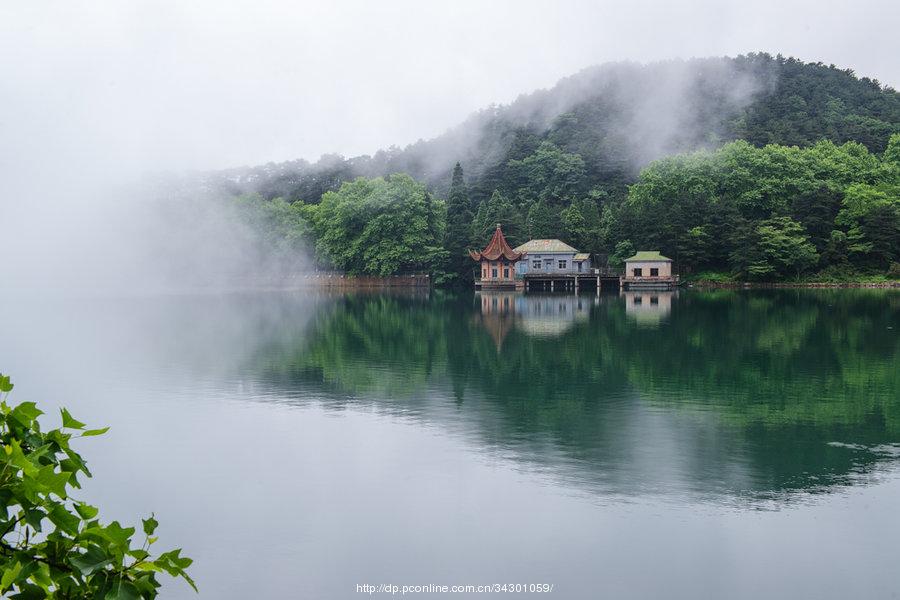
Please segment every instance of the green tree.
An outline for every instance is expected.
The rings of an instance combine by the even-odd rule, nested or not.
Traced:
[[[754,235],[749,238],[750,244],[748,249],[747,258],[739,259],[739,269],[746,275],[754,279],[780,278],[788,274],[799,275],[816,264],[819,258],[814,246],[810,242],[802,226],[788,217],[778,217],[763,222],[755,228]]]
[[[62,428],[43,431],[38,419],[42,412],[31,401],[12,406],[5,401],[13,387],[8,376],[0,375],[0,441],[3,451],[0,455],[0,574],[0,594],[12,598],[54,598],[61,599],[101,598],[111,600],[153,599],[157,596],[160,585],[156,574],[163,573],[184,578],[196,591],[196,587],[186,571],[193,561],[174,550],[152,557],[148,549],[156,542],[155,532],[158,522],[151,516],[143,521],[143,543],[134,546],[135,527],[123,527],[116,521],[104,525],[98,518],[99,509],[70,496],[72,489],[80,488],[79,476],[91,477],[86,462],[70,444],[72,440],[104,434],[107,429],[89,430],[65,409],[61,410]]]
[[[570,243],[581,251],[597,254],[603,250],[602,239],[602,220],[598,200],[603,196],[596,191],[586,198],[574,201],[570,206],[562,210],[560,215],[563,232],[562,238]]]
[[[425,187],[404,174],[397,174],[386,178],[360,178],[343,184],[338,191],[326,193],[312,214],[317,234],[316,250],[319,258],[352,275],[388,276],[393,274],[434,270],[445,258],[429,231]]]
[[[848,248],[852,257],[859,262],[866,263],[885,268],[900,255],[900,185],[886,183],[877,185],[859,184],[848,187],[835,222],[847,232]]]
[[[543,200],[538,200],[530,205],[528,209],[526,225],[529,239],[542,239],[555,238],[559,237],[562,229],[558,207],[551,206]]]
[[[613,253],[609,257],[608,262],[608,266],[615,269],[622,269],[625,264],[625,260],[635,254],[635,249],[633,244],[629,240],[617,242]]]
[[[767,245],[767,241],[795,243],[795,224],[812,245],[820,268],[845,264],[848,252],[856,265],[886,269],[898,252],[896,200],[900,176],[900,166],[871,153],[860,143],[835,144],[826,140],[806,148],[769,145],[760,149],[742,141],[727,144],[720,149],[670,157],[656,161],[643,170],[624,201],[604,212],[602,226],[607,247],[628,239],[640,247],[658,249],[675,260],[681,269],[730,269],[745,276],[775,279],[798,273],[796,268],[785,266],[779,257],[782,253]],[[798,245],[797,261],[792,262],[803,271],[810,270],[804,246]],[[886,158],[894,155],[893,141],[885,152]]]
[[[286,258],[295,257],[310,250],[313,240],[312,227],[306,215],[304,205],[299,202],[291,204],[279,197],[268,201],[258,194],[249,194],[234,198],[234,204],[243,223],[247,224],[260,247],[260,251],[268,254]]]
[[[502,225],[504,235],[511,246],[515,247],[527,240],[525,223],[521,216],[521,212],[506,196],[495,190],[490,199],[480,205],[473,221],[472,228],[471,247],[481,249],[491,237],[498,222]]]
[[[466,281],[465,275],[471,273],[473,268],[472,262],[468,255],[473,217],[468,192],[464,178],[463,169],[458,161],[453,170],[452,178],[447,201],[447,218],[446,234],[444,240],[444,248],[449,256],[447,269],[448,273],[447,279],[456,278],[461,282]]]
[[[542,142],[534,153],[521,160],[511,160],[508,164],[516,197],[523,203],[545,201],[550,204],[561,204],[578,196],[585,189],[585,163],[580,155],[565,152],[550,142]]]

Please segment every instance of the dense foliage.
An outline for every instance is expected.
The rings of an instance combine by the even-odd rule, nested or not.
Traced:
[[[316,251],[320,259],[352,275],[364,274],[382,276],[400,273],[433,272],[439,269],[446,260],[446,253],[441,246],[443,217],[443,203],[434,201],[424,187],[407,175],[398,174],[389,177],[372,179],[360,178],[342,185],[338,191],[326,193],[319,204],[306,206],[305,211],[316,231]]]
[[[0,595],[15,599],[82,599],[129,600],[156,598],[160,585],[157,572],[182,577],[193,587],[194,583],[185,571],[193,561],[174,550],[151,557],[149,548],[157,539],[154,535],[158,522],[152,517],[143,520],[143,542],[134,546],[135,528],[122,526],[116,521],[104,525],[98,518],[98,508],[71,498],[70,488],[79,488],[78,475],[91,477],[85,461],[70,445],[71,439],[102,435],[107,429],[88,430],[65,409],[61,410],[62,428],[42,431],[38,418],[42,413],[31,401],[11,406],[5,400],[13,386],[8,376],[0,376],[0,444],[3,450],[0,460],[0,529]]]
[[[769,145],[759,149],[743,141],[731,143],[716,151],[681,155],[657,161],[644,170],[622,204],[611,208],[604,216],[607,238],[611,246],[627,241],[632,247],[657,248],[675,260],[683,272],[705,269],[727,270],[751,279],[780,279],[817,269],[845,269],[886,271],[900,256],[900,164],[895,157],[900,151],[900,135],[893,135],[883,159],[869,152],[864,145],[851,142],[838,146],[827,140],[805,148]]]

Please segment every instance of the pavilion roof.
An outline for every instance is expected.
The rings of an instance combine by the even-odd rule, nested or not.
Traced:
[[[500,224],[498,223],[495,231],[490,241],[487,245],[481,252],[473,251],[469,253],[473,260],[479,261],[483,259],[492,260],[496,260],[502,257],[511,261],[515,261],[522,257],[522,253],[514,251],[507,242],[501,230]]]

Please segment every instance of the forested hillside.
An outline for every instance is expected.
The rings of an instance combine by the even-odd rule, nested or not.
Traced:
[[[697,59],[649,64],[613,63],[592,67],[565,79],[552,88],[524,95],[508,106],[486,108],[438,138],[355,158],[326,155],[314,164],[302,160],[210,173],[207,184],[236,194],[259,193],[264,197],[315,203],[327,192],[358,176],[374,177],[402,171],[427,184],[436,195],[446,197],[454,164],[459,161],[465,170],[473,202],[477,205],[497,190],[510,195],[525,187],[529,192],[573,196],[598,188],[606,194],[624,193],[624,188],[649,161],[678,152],[714,147],[735,139],[744,139],[754,144],[810,145],[824,138],[839,143],[856,140],[875,152],[883,151],[890,133],[900,131],[900,94],[868,78],[858,78],[849,70],[762,53],[732,58]],[[526,165],[562,168],[566,170],[545,186],[536,185],[519,162],[530,158]],[[542,143],[551,144],[543,154],[537,154]]]
[[[384,274],[390,263],[398,269],[425,268],[464,280],[468,278],[464,249],[481,245],[495,222],[500,222],[512,243],[540,237],[559,237],[604,260],[611,254],[614,261],[631,248],[656,248],[673,255],[684,273],[705,269],[727,271],[742,278],[778,279],[831,269],[884,271],[900,258],[900,201],[897,194],[896,141],[886,153],[891,135],[900,132],[900,94],[874,80],[856,77],[853,71],[766,54],[649,64],[617,63],[593,67],[559,82],[555,87],[520,97],[510,105],[483,110],[438,138],[361,157],[324,156],[313,165],[302,160],[207,174],[203,185],[217,195],[240,196],[244,205],[293,204],[321,263],[360,273]],[[427,246],[430,259],[414,264],[346,256],[347,248],[328,247],[328,238],[362,249],[361,239],[381,239],[366,215],[383,215],[389,204],[371,199],[389,197],[398,184],[371,183],[344,190],[341,185],[358,177],[376,178],[402,172],[423,185],[399,202],[424,219],[408,237]],[[340,235],[326,215],[344,219],[352,205],[360,239]],[[343,212],[317,207],[331,193]],[[764,249],[773,242],[780,250]],[[412,191],[410,181],[399,186]]]

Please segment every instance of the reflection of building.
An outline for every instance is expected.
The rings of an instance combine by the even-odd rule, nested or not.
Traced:
[[[559,336],[578,323],[587,321],[591,306],[598,301],[589,296],[585,297],[556,295],[523,295],[515,292],[491,291],[483,291],[477,295],[481,308],[481,321],[499,346],[514,327],[531,336]]]
[[[522,302],[517,306],[518,318],[517,324],[523,331],[533,336],[553,336],[560,335],[579,322],[586,322],[589,315],[590,308],[595,301],[590,296],[584,297],[568,295],[564,296],[531,295],[522,297]]]
[[[513,327],[514,323],[516,308],[515,304],[517,299],[522,297],[521,293],[513,291],[500,291],[493,290],[477,293],[476,297],[480,302],[480,322],[490,334],[499,350],[508,334]]]
[[[625,272],[620,281],[620,288],[625,289],[672,289],[677,283],[677,277],[673,275],[672,266],[672,260],[655,251],[641,251],[625,260]]]
[[[639,324],[654,325],[659,324],[661,320],[671,312],[672,301],[676,292],[668,291],[657,291],[646,290],[642,291],[621,291],[625,301],[626,314],[636,320]]]
[[[515,289],[524,287],[523,281],[516,277],[516,264],[523,255],[513,250],[507,242],[501,230],[499,222],[491,239],[482,252],[469,252],[472,259],[480,263],[480,279],[476,279],[476,288]]]

